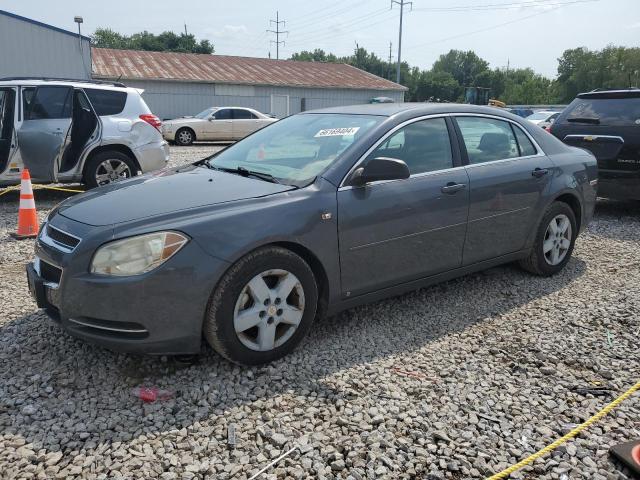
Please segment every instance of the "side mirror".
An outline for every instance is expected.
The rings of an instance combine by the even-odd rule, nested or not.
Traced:
[[[396,180],[409,178],[410,174],[409,168],[404,161],[398,159],[383,157],[378,157],[369,161],[366,165],[355,170],[349,180],[349,184],[355,186],[362,186],[371,182],[383,180]]]

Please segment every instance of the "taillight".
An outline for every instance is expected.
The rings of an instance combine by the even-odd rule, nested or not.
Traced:
[[[152,114],[143,114],[139,116],[140,119],[146,122],[155,128],[160,132],[161,130],[162,123],[160,119],[156,116]]]

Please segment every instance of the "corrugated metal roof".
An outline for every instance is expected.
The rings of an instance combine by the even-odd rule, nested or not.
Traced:
[[[340,88],[407,91],[405,87],[346,64],[279,60],[261,58],[200,54],[107,49],[93,47],[92,52],[93,74],[94,78],[162,80],[253,85],[284,86],[326,88]]]

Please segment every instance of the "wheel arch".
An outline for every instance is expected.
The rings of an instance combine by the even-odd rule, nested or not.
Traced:
[[[329,290],[329,282],[328,275],[324,266],[317,256],[308,248],[302,244],[285,240],[278,240],[258,245],[239,254],[231,261],[216,283],[212,291],[214,293],[220,281],[237,261],[258,250],[271,247],[279,247],[290,251],[298,255],[309,265],[316,280],[318,288],[318,297],[317,316],[322,317],[328,309],[330,293]]]
[[[185,129],[190,130],[193,136],[193,141],[197,141],[198,137],[196,132],[195,129],[190,126],[185,125],[177,128],[174,137],[173,141],[176,142],[176,137],[177,139],[178,132]]]
[[[536,233],[547,209],[555,202],[561,202],[567,204],[572,210],[576,219],[577,232],[579,233],[583,222],[583,212],[582,203],[578,195],[574,192],[570,190],[563,190],[553,195],[550,199],[541,209],[539,214],[531,227],[530,233],[527,241],[525,245],[525,249],[529,249],[534,245]]]
[[[84,161],[82,168],[82,174],[84,178],[86,171],[86,166],[94,156],[100,153],[107,151],[116,151],[124,154],[131,158],[135,165],[137,170],[140,171],[141,169],[140,163],[131,148],[123,144],[106,144],[98,146],[89,152]]]
[[[572,210],[575,216],[577,225],[577,231],[580,232],[582,224],[582,219],[583,215],[582,208],[582,204],[580,200],[576,194],[568,192],[564,192],[554,198],[550,203],[550,205],[555,202],[562,202],[568,205]]]

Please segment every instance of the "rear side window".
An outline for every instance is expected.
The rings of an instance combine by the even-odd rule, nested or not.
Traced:
[[[535,147],[527,135],[517,126],[512,124],[512,128],[515,133],[520,150],[520,156],[529,156],[534,155],[538,152]]]
[[[464,142],[467,152],[470,164],[484,163],[499,160],[514,158],[520,156],[517,142],[514,134],[509,122],[495,119],[480,117],[456,117]]]
[[[253,119],[257,118],[253,113],[247,110],[241,109],[234,109],[233,112],[233,118],[236,119]]]
[[[40,87],[35,90],[35,93],[29,105],[29,109],[26,111],[25,120],[52,119],[61,119],[70,118],[71,112],[71,95],[72,89],[65,87]]]
[[[640,125],[640,98],[576,98],[567,108],[561,118],[561,122],[567,122],[571,124],[596,124],[614,126],[623,126]]]
[[[84,90],[90,101],[97,115],[102,116],[115,115],[121,113],[124,109],[127,98],[127,92],[98,89],[89,89],[85,88]]]
[[[370,154],[368,160],[379,157],[388,157],[403,160],[407,165],[411,174],[415,174],[452,168],[453,162],[450,139],[446,122],[442,117],[414,122],[402,128],[393,134]]]

